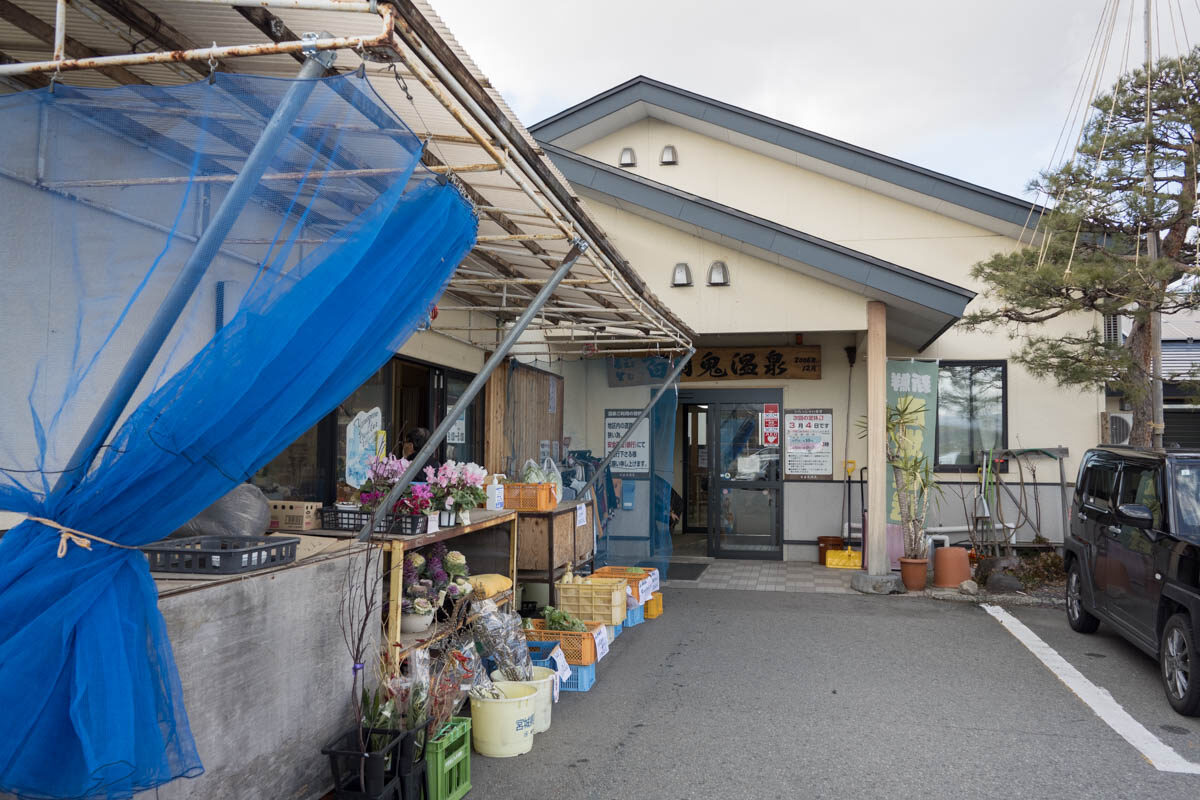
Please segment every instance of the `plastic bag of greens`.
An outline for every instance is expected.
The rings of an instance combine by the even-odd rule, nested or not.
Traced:
[[[556,503],[563,501],[563,479],[561,473],[553,460],[549,458],[544,460],[541,468],[544,478],[543,482],[553,483],[555,487],[554,491]]]
[[[522,482],[527,483],[542,483],[547,482],[547,478],[534,459],[528,459],[525,463],[522,472]]]
[[[507,680],[519,681],[532,679],[532,662],[526,638],[521,626],[521,619],[517,614],[502,612],[490,598],[477,605],[478,617],[472,626],[472,631],[484,654],[493,657]]]

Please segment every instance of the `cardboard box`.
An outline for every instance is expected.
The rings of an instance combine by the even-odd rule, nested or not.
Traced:
[[[320,513],[321,503],[292,500],[271,500],[270,504],[271,510],[271,529],[276,530],[300,531],[320,529]]]

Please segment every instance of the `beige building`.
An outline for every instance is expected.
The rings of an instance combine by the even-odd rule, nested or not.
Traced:
[[[1098,440],[1104,398],[1037,380],[1012,361],[1014,342],[1002,331],[966,333],[953,326],[967,309],[985,301],[969,272],[981,260],[1029,242],[1030,203],[639,76],[531,127],[532,133],[646,282],[698,335],[693,373],[710,350],[726,373],[719,381],[684,380],[679,405],[674,488],[685,499],[684,536],[675,536],[676,552],[755,558],[813,559],[818,536],[838,534],[846,515],[843,480],[846,461],[863,468],[870,458],[855,423],[867,413],[869,373],[883,380],[882,360],[868,345],[869,332],[886,338],[886,356],[938,361],[937,379],[944,399],[970,397],[970,403],[942,402],[934,454],[941,482],[975,482],[982,449],[1067,447],[1064,474],[1073,481],[1079,455]],[[707,442],[775,404],[786,410],[829,410],[832,424],[831,458],[793,477],[782,447],[767,447],[760,427],[746,442],[726,441],[710,449]],[[564,367],[569,398],[565,434],[597,451],[603,449],[605,411],[644,406],[651,388],[620,386],[603,364],[580,362]],[[1039,510],[1042,535],[1062,541],[1059,465],[1053,458],[1033,457],[1025,461],[1025,507]],[[767,374],[762,346],[790,357],[798,344],[818,348],[819,376]],[[964,503],[953,485],[930,514],[929,526],[947,531],[953,541],[966,537]],[[758,357],[756,377],[730,374],[730,351]],[[1060,324],[1064,332],[1099,324],[1097,319],[1078,317]],[[850,519],[857,525],[859,488],[854,486]],[[1016,538],[1031,540],[1036,531],[1024,524]],[[1009,464],[1006,480],[1017,486],[1016,467]],[[1007,520],[1019,516],[1011,500],[1006,500]],[[855,348],[857,364],[850,366],[848,348]]]

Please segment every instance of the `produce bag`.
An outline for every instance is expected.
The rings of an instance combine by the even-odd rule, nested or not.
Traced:
[[[478,617],[472,625],[472,632],[483,653],[494,659],[507,680],[522,681],[531,680],[533,666],[526,639],[521,626],[521,619],[518,615],[501,611],[492,600],[488,599],[477,604]]]
[[[543,461],[541,469],[544,476],[544,482],[553,483],[555,487],[554,491],[556,503],[562,502],[564,498],[563,487],[563,479],[561,473],[553,460],[548,458]]]
[[[179,538],[201,536],[261,536],[270,525],[271,514],[269,501],[257,486],[244,483],[239,485],[175,531],[167,538]]]

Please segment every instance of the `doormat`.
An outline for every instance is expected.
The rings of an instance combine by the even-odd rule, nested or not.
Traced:
[[[668,575],[668,580],[680,580],[691,581],[698,580],[707,568],[709,564],[681,563],[677,563],[673,562],[669,564]]]

